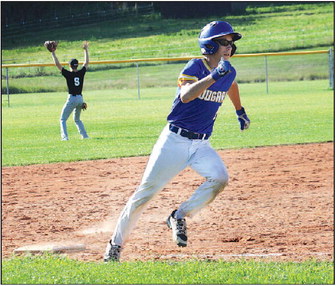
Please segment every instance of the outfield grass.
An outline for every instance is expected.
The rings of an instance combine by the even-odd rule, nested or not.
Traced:
[[[36,33],[26,32],[16,38],[3,38],[2,59],[7,63],[53,63],[50,54],[43,46],[44,40],[52,38],[60,41],[57,54],[60,61],[65,62],[74,57],[83,60],[81,45],[82,40],[90,40],[90,61],[161,57],[199,56],[200,52],[197,40],[200,29],[215,18],[229,21],[235,29],[243,34],[243,38],[237,43],[238,48],[237,53],[250,53],[313,50],[328,50],[334,45],[333,28],[333,2],[317,2],[291,5],[275,4],[264,7],[249,6],[245,15],[219,16],[203,19],[164,19],[158,14],[136,18],[127,18],[68,28],[54,28]],[[328,57],[325,53],[317,55],[282,57],[268,57],[269,73],[269,81],[287,81],[322,79],[328,79]],[[64,81],[55,67],[33,67],[29,68],[9,68],[9,81],[10,93],[62,92],[66,90]],[[89,73],[85,84],[84,92],[91,90],[106,89],[136,88],[137,82],[136,77],[137,71],[128,63],[118,65],[90,65]],[[141,64],[140,75],[142,88],[169,86],[175,85],[177,75],[184,64],[163,64],[157,61],[154,66],[147,63]],[[232,62],[238,69],[240,82],[258,82],[265,81],[265,58],[233,58]],[[2,69],[2,93],[6,95],[6,70]]]
[[[166,117],[170,110],[175,93],[175,88],[153,88],[142,90],[139,101],[136,89],[103,90],[86,92],[85,99],[89,105],[89,109],[81,114],[91,140],[81,140],[72,119],[68,119],[68,129],[70,141],[60,141],[59,116],[66,97],[65,93],[20,94],[11,97],[11,107],[7,107],[3,98],[2,119],[2,165],[7,166],[98,159],[129,156],[148,155],[166,123]],[[265,83],[253,84],[240,84],[242,102],[252,123],[250,129],[243,132],[239,130],[235,113],[230,100],[226,99],[219,111],[211,142],[216,149],[253,147],[258,146],[333,141],[333,91],[328,88],[328,82],[323,80],[304,82],[274,82],[269,85],[270,94],[265,94]]]
[[[95,90],[122,89],[124,88],[131,89],[137,88],[137,77],[139,72],[140,85],[141,89],[145,88],[160,87],[171,87],[176,86],[177,76],[187,62],[174,62],[167,64],[166,62],[144,63],[139,65],[138,71],[134,64],[106,65],[90,65],[85,80],[84,93]],[[322,54],[315,54],[288,56],[271,56],[267,57],[268,71],[268,79],[270,82],[281,81],[288,81],[328,79],[329,75],[328,58],[328,53]],[[9,79],[10,94],[23,93],[54,92],[66,92],[66,87],[65,80],[60,74],[56,67],[40,67],[38,68],[29,68],[9,69],[9,75],[14,76]],[[238,72],[237,80],[242,83],[264,82],[266,80],[265,61],[265,57],[248,57],[246,58],[232,57],[231,62]],[[6,85],[6,79],[2,78],[2,90],[3,94],[7,94]],[[37,69],[40,75],[30,76],[28,75],[34,75]]]
[[[333,267],[333,262],[306,261],[301,263],[291,262],[263,262],[240,260],[235,262],[215,261],[157,262],[137,262],[111,263],[107,264],[90,262],[82,262],[56,256],[46,256],[42,257],[34,257],[14,258],[3,261],[2,278],[2,284],[148,284],[229,284],[334,284]]]

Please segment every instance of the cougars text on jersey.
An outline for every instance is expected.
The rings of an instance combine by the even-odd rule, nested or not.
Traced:
[[[198,98],[202,100],[214,102],[221,103],[224,101],[226,94],[227,93],[223,91],[219,91],[205,90]]]

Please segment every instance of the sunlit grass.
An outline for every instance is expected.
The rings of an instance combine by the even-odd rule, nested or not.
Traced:
[[[44,256],[40,257],[34,257],[14,258],[3,261],[2,276],[2,284],[97,284],[150,284],[210,284],[214,285],[223,284],[281,284],[334,284],[333,270],[334,266],[333,262],[306,261],[301,263],[291,262],[263,262],[239,260],[235,262],[217,261],[153,262],[137,262],[109,263],[81,262],[55,256]]]
[[[13,95],[11,101],[11,107],[7,107],[4,98],[2,110],[2,164],[5,166],[107,158],[144,155],[148,155],[166,123],[166,117],[170,111],[175,93],[175,88],[150,88],[141,90],[140,100],[136,89],[128,89],[97,91],[86,92],[85,99],[89,105],[88,110],[82,113],[82,118],[91,140],[81,140],[72,118],[68,118],[68,129],[70,141],[60,141],[59,118],[62,106],[65,101],[65,95],[61,93],[27,94]],[[269,84],[270,94],[266,94],[264,83],[254,84],[240,84],[242,102],[251,120],[250,130],[240,131],[236,115],[229,98],[225,100],[219,111],[211,139],[212,144],[216,149],[249,147],[270,145],[333,141],[333,92],[329,90],[327,81],[311,81],[307,82],[278,82]]]

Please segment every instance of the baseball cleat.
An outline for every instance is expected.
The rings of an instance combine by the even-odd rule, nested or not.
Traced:
[[[175,218],[175,214],[177,210],[174,210],[168,218],[166,222],[169,228],[172,229],[172,237],[174,242],[180,247],[186,247],[187,245],[187,230],[186,221],[183,217],[183,219],[177,219]]]
[[[121,246],[117,245],[112,245],[111,242],[110,240],[107,246],[106,251],[104,255],[104,262],[119,262],[121,249]]]

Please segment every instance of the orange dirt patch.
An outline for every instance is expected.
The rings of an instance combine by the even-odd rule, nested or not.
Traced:
[[[229,259],[239,257],[247,257],[297,261],[313,258],[332,261],[334,253],[334,144],[324,143],[243,149],[237,150],[223,150],[219,152],[228,168],[230,176],[230,184],[212,203],[191,219],[187,219],[188,227],[189,245],[185,248],[179,248],[171,241],[171,232],[165,224],[165,220],[172,210],[189,197],[193,191],[204,179],[188,168],[177,176],[154,198],[140,218],[123,252],[121,261],[131,260],[182,259],[198,258],[215,259]],[[53,243],[76,243],[86,245],[86,250],[79,253],[68,253],[69,257],[87,261],[101,261],[105,248],[120,212],[129,197],[140,182],[148,157],[126,158],[102,160],[2,168],[2,252],[3,258],[9,257],[16,248],[27,245]]]

